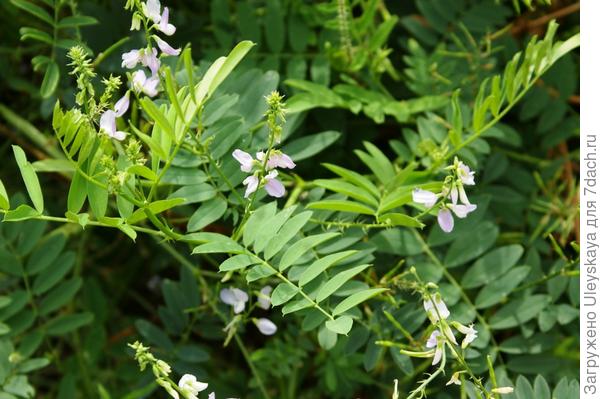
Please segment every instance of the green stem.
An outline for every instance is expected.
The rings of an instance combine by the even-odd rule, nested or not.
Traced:
[[[265,399],[270,399],[270,395],[268,393],[260,375],[253,362],[243,342],[237,333],[234,336],[234,337],[238,346],[250,368],[252,373],[254,376],[258,386],[262,394]]]

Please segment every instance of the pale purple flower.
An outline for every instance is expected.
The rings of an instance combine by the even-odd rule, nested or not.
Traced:
[[[283,168],[293,169],[296,165],[291,158],[287,155],[279,151],[273,151],[269,157],[267,164],[267,169],[273,169],[278,167]]]
[[[208,384],[203,382],[198,381],[194,375],[188,374],[184,374],[178,382],[178,386],[184,393],[185,398],[188,399],[197,398],[198,393],[208,388]]]
[[[253,193],[257,190],[259,184],[259,180],[257,176],[253,175],[250,175],[243,180],[243,185],[247,186],[246,187],[246,190],[244,196],[246,198],[247,198]]]
[[[122,62],[121,66],[125,68],[131,69],[135,68],[138,63],[142,62],[142,60],[143,50],[137,49],[135,49],[128,52],[122,54]]]
[[[437,195],[431,191],[425,190],[419,188],[415,188],[412,192],[412,196],[413,202],[417,203],[422,204],[429,208],[436,204],[437,199]]]
[[[170,36],[174,34],[176,30],[175,26],[169,23],[169,8],[165,7],[162,14],[160,21],[158,25],[158,30],[159,30],[168,36]]]
[[[220,298],[224,303],[229,305],[233,307],[234,313],[239,314],[245,309],[245,305],[249,298],[248,297],[247,293],[237,288],[227,288],[220,291]]]
[[[149,0],[142,5],[144,15],[155,23],[159,23],[161,20],[161,16],[160,11],[161,5],[159,0]]]
[[[239,149],[237,149],[233,151],[232,155],[240,164],[240,168],[243,172],[250,173],[252,169],[254,162],[254,160],[250,154]]]
[[[285,193],[285,189],[282,183],[276,178],[279,173],[275,170],[270,171],[265,177],[265,189],[270,196],[278,198],[283,197]]]
[[[158,78],[154,76],[147,78],[145,74],[142,70],[137,70],[133,75],[133,89],[138,93],[142,92],[151,97],[156,96],[158,92],[157,87],[159,82]]]
[[[460,218],[464,218],[471,212],[472,212],[477,209],[477,205],[473,204],[465,205],[457,205],[449,204],[448,207],[453,211],[456,216]]]
[[[156,75],[160,66],[160,62],[158,58],[158,51],[154,48],[146,49],[142,50],[141,61],[142,65],[146,66],[151,70],[152,76]]]
[[[449,310],[439,294],[434,294],[432,300],[425,300],[423,304],[426,312],[433,324],[439,321],[440,316],[443,320],[447,319],[450,314]]]
[[[256,325],[260,332],[264,335],[272,335],[276,333],[277,329],[277,327],[273,322],[266,318],[260,318],[254,320],[255,325]]]
[[[129,96],[129,91],[127,91],[125,95],[115,103],[114,109],[116,116],[116,117],[120,117],[124,115],[127,111],[129,107],[130,103]]]
[[[458,161],[458,165],[456,170],[458,176],[464,185],[475,185],[474,176],[475,172],[470,170],[469,166],[465,165],[462,161]]]
[[[260,290],[257,301],[258,306],[263,309],[267,310],[270,308],[271,304],[270,295],[272,291],[272,287],[268,285],[267,285]]]
[[[182,49],[175,49],[172,47],[166,42],[155,35],[153,35],[153,38],[156,42],[162,53],[171,56],[176,56],[180,54],[181,50]]]
[[[116,124],[116,113],[112,110],[107,110],[101,115],[100,122],[100,132],[104,133],[110,137],[120,141],[126,137],[126,133],[121,131],[117,131]]]
[[[439,226],[444,232],[448,233],[452,231],[454,226],[454,221],[451,213],[449,209],[445,208],[439,210],[437,217]]]

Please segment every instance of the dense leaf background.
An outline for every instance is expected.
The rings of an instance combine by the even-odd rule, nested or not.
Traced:
[[[287,278],[302,281],[308,252],[323,260],[332,253],[346,255],[319,266],[340,275],[351,266],[368,265],[320,293],[334,314],[340,298],[363,292],[346,310],[355,318],[351,331],[343,322],[325,327],[323,314],[254,310],[253,317],[270,317],[279,327],[277,334],[266,338],[249,322],[237,332],[247,353],[234,340],[224,347],[229,308],[217,301],[219,289],[233,285],[254,293],[268,282],[278,291],[272,298],[283,305],[297,294],[253,262],[223,265],[229,255],[246,256],[233,242],[215,249],[203,233],[232,234],[245,208],[223,181],[213,184],[216,167],[187,152],[179,154],[164,179],[161,199],[175,201],[153,210],[183,234],[198,234],[208,242],[197,247],[140,234],[132,240],[132,230],[26,220],[33,210],[62,217],[68,209],[77,217],[81,208],[95,216],[133,214],[111,194],[89,191],[80,198],[68,191],[82,184],[64,159],[52,114],[57,100],[65,110],[75,106],[76,84],[68,66],[67,49],[78,42],[88,48],[99,76],[123,75],[120,53],[144,45],[143,33],[130,30],[130,15],[119,0],[13,0],[0,2],[0,155],[0,176],[14,211],[0,226],[0,399],[42,397],[55,398],[129,398],[164,397],[148,371],[141,373],[126,344],[140,339],[179,374],[194,373],[221,397],[262,398],[248,363],[252,362],[273,398],[392,398],[394,378],[399,380],[400,397],[406,397],[430,369],[430,359],[412,359],[377,341],[411,343],[407,336],[426,341],[426,316],[409,280],[393,278],[413,265],[423,280],[437,284],[456,321],[475,322],[480,334],[465,355],[474,372],[488,382],[487,354],[492,357],[499,380],[517,389],[505,398],[570,399],[578,396],[579,339],[578,226],[578,50],[559,58],[504,116],[457,154],[475,170],[477,184],[468,194],[478,209],[466,219],[457,220],[453,233],[444,234],[430,215],[416,221],[409,193],[416,183],[440,188],[439,154],[447,137],[454,146],[477,128],[471,117],[478,108],[480,87],[492,88],[492,77],[503,73],[516,52],[524,50],[534,34],[543,39],[552,18],[560,24],[554,40],[565,41],[578,32],[578,2],[563,0],[548,2],[486,0],[344,1],[253,0],[235,1],[165,1],[177,30],[170,43],[192,49],[194,79],[199,81],[211,62],[245,39],[256,45],[207,102],[203,112],[203,144],[239,190],[243,175],[230,155],[233,148],[260,149],[266,144],[264,97],[276,89],[285,95],[288,109],[281,147],[298,165],[285,179],[288,195],[277,203],[261,196],[242,238],[244,250],[266,259],[269,250],[280,266],[288,256]],[[282,231],[274,223],[299,224],[289,239],[331,234],[288,255],[286,242],[268,241]],[[460,388],[444,386],[452,371],[452,366],[428,388],[428,398],[458,398]],[[179,85],[186,85],[186,71],[178,60],[167,60]],[[473,384],[464,384],[462,397],[475,398]],[[145,225],[143,212],[128,222]],[[464,137],[456,137],[457,124],[464,127]],[[311,209],[310,221],[299,216]]]

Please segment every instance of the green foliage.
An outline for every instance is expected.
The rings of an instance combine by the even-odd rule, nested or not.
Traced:
[[[107,2],[12,0],[4,6],[7,37],[0,69],[9,72],[0,106],[0,133],[10,138],[0,150],[7,160],[0,173],[0,397],[123,398],[190,394],[178,381],[186,373],[207,384],[217,397],[278,398],[417,397],[492,399],[496,388],[515,388],[506,398],[569,398],[577,396],[579,276],[579,248],[576,228],[579,182],[573,162],[578,159],[577,21],[571,4],[560,10],[561,22],[542,23],[557,6],[545,2],[492,0],[387,2],[381,0],[308,2],[292,0],[165,2],[177,33],[168,36],[137,0],[126,1],[127,21]],[[182,52],[176,57],[157,50],[158,74],[149,76],[150,50],[159,35]],[[127,109],[114,118],[114,128],[126,138],[111,135],[110,112],[116,111],[118,98],[130,100]],[[158,82],[156,96],[140,90],[139,73]],[[133,69],[124,69],[120,53],[143,56]],[[454,219],[451,230],[443,223],[444,211]],[[46,74],[36,87],[34,72],[43,69]],[[30,57],[35,71],[21,69]]]

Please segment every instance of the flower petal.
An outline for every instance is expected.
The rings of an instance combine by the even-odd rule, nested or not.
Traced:
[[[464,205],[454,205],[450,204],[449,207],[454,213],[457,217],[461,218],[465,218],[470,212],[474,211],[477,207],[478,206],[474,204]]]
[[[165,7],[162,14],[160,22],[158,26],[158,29],[162,32],[168,36],[170,36],[174,34],[176,30],[175,26],[171,24],[169,24],[169,8]]]
[[[128,109],[130,104],[129,95],[129,91],[127,91],[125,95],[115,103],[114,109],[116,116],[116,117],[120,117],[126,113]]]
[[[100,131],[103,132],[111,137],[113,137],[116,131],[116,116],[115,112],[111,110],[106,110],[102,115],[99,122],[100,126]]]
[[[253,165],[253,161],[254,161],[251,155],[239,149],[237,149],[233,151],[232,156],[240,163],[241,167],[240,167],[242,171],[247,173],[251,172]]]
[[[417,188],[412,191],[412,196],[413,202],[426,205],[428,207],[432,207],[437,200],[437,195],[432,192],[427,190],[423,190],[419,188]]]
[[[158,37],[158,36],[154,35],[153,38],[156,42],[162,53],[171,56],[176,56],[180,54],[181,50],[182,49],[175,49],[172,47],[166,42]]]
[[[250,176],[246,177],[243,182],[244,185],[247,186],[245,192],[244,197],[247,198],[258,189],[259,180],[257,176],[252,175]]]
[[[283,197],[285,193],[285,188],[282,183],[278,180],[274,178],[270,178],[265,179],[267,180],[265,184],[265,189],[270,196],[277,198]]]
[[[257,320],[256,319],[255,323],[260,332],[264,335],[272,335],[276,333],[277,329],[277,327],[273,322],[266,318],[261,318]]]
[[[452,215],[449,209],[444,208],[439,211],[437,217],[440,227],[444,232],[448,233],[452,231],[454,226],[454,223]]]

